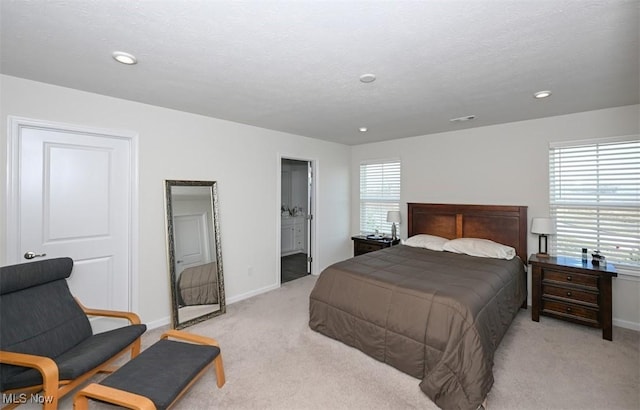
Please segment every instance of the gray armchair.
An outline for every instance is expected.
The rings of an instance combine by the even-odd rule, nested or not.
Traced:
[[[84,308],[72,295],[66,281],[72,272],[73,260],[67,257],[0,267],[0,371],[0,391],[5,394],[4,402],[9,404],[6,408],[13,408],[25,401],[29,394],[42,392],[37,396],[46,410],[57,408],[58,400],[97,373],[114,371],[110,364],[122,355],[131,352],[131,359],[140,353],[140,337],[147,330],[135,313]],[[93,334],[87,315],[125,318],[131,323],[127,326],[101,333]]]

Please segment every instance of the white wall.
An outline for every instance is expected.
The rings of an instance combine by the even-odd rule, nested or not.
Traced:
[[[0,76],[0,126],[2,130],[0,145],[0,167],[6,171],[7,116],[11,115],[101,128],[130,130],[139,134],[139,313],[146,323],[166,322],[170,313],[163,198],[163,180],[168,179],[218,180],[226,296],[232,302],[277,286],[278,253],[280,157],[314,160],[316,168],[316,240],[314,260],[315,274],[333,262],[351,256],[350,235],[358,232],[358,164],[363,159],[398,157],[402,158],[402,202],[437,202],[528,205],[530,217],[548,215],[548,142],[639,134],[639,106],[630,106],[459,131],[349,147],[293,135],[6,76]],[[634,277],[620,275],[614,282],[614,324],[640,329],[640,282]],[[6,261],[6,178],[2,178],[0,208],[0,265]],[[529,253],[536,252],[537,238],[529,236]],[[406,237],[406,226],[400,225],[401,234]]]
[[[317,193],[316,212],[317,230],[314,262],[318,272],[329,264],[350,256],[349,227],[349,171],[349,147],[342,145],[143,104],[6,76],[0,76],[0,108],[2,136],[0,143],[0,166],[6,173],[7,115],[110,129],[133,131],[139,135],[139,238],[138,275],[139,281],[138,312],[143,320],[153,326],[168,322],[170,311],[166,249],[163,180],[170,179],[217,180],[218,184],[223,261],[227,301],[231,302],[277,287],[280,198],[278,189],[280,177],[280,156],[315,160]],[[6,176],[0,183],[3,198],[0,202],[0,266],[6,262]]]
[[[622,107],[443,133],[422,136],[356,146],[352,148],[351,169],[351,234],[358,233],[359,209],[359,191],[358,168],[361,161],[369,159],[399,157],[402,162],[402,219],[406,221],[406,202],[417,202],[520,205],[527,205],[529,218],[548,215],[548,142],[639,134],[640,120],[640,105]],[[640,283],[637,278],[621,274],[614,282],[614,324],[640,330]],[[529,253],[537,253],[537,237],[529,235]],[[406,224],[400,225],[402,237],[406,237]]]

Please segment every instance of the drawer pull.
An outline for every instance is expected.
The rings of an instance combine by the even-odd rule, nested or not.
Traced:
[[[572,311],[571,307],[567,307],[566,310],[568,313],[571,313]]]
[[[568,275],[570,276],[567,276],[567,281],[572,281],[572,276]]]
[[[572,295],[572,294],[569,290],[567,293],[566,291],[566,296],[569,297],[573,296]]]

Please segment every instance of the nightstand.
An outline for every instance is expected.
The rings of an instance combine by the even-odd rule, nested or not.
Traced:
[[[581,259],[557,256],[544,258],[533,255],[528,259],[532,266],[532,320],[538,322],[540,314],[572,322],[602,329],[603,339],[612,340],[612,278],[617,276],[615,267],[610,264],[603,266],[594,265],[589,261],[583,263]]]
[[[382,249],[388,247],[399,244],[400,240],[399,239],[393,240],[390,238],[373,239],[369,239],[363,235],[352,236],[354,247],[354,256],[356,256]]]

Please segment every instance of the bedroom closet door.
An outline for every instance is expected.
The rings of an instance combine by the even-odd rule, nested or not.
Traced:
[[[91,129],[11,117],[10,166],[8,209],[8,234],[7,256],[9,264],[26,263],[36,260],[67,256],[74,260],[74,270],[68,281],[71,292],[87,307],[132,311],[132,242],[134,217],[133,180],[134,153],[130,136]],[[100,329],[113,326],[105,322],[91,322]]]

